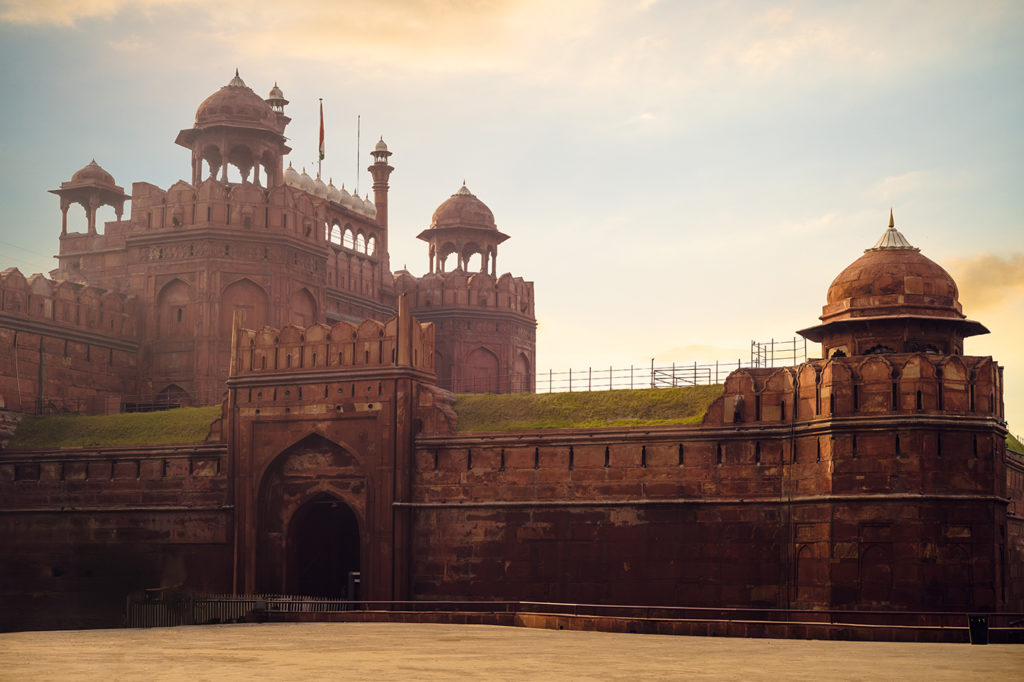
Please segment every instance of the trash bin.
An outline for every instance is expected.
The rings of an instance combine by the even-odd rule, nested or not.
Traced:
[[[970,637],[970,643],[973,645],[984,645],[988,644],[989,634],[989,619],[988,614],[968,614],[968,621]]]

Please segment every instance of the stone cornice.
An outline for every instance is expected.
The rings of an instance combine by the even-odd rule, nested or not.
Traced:
[[[852,494],[759,498],[726,498],[716,499],[694,498],[677,498],[663,499],[633,498],[617,500],[582,500],[574,499],[552,500],[528,500],[449,502],[393,502],[391,506],[399,508],[519,508],[651,506],[712,505],[755,505],[824,504],[840,502],[886,502],[959,501],[1004,504],[1009,504],[1009,499],[993,495],[951,494],[881,493],[877,494]]]
[[[361,367],[339,367],[323,369],[282,372],[250,373],[232,376],[226,381],[228,389],[237,389],[263,387],[318,384],[342,381],[379,381],[395,379],[411,379],[433,384],[436,375],[425,370],[402,366],[376,366]],[[369,402],[381,402],[376,399]]]

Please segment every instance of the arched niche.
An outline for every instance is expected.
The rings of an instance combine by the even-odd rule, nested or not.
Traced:
[[[533,383],[532,364],[526,354],[521,352],[517,355],[513,364],[513,368],[511,378],[510,392],[517,393],[527,393],[532,391]]]
[[[316,301],[310,292],[305,287],[293,292],[289,298],[288,311],[287,309],[288,322],[303,327],[307,327],[313,325],[317,320],[317,305]]]
[[[500,385],[499,361],[497,356],[487,348],[479,347],[468,353],[461,364],[457,392],[472,393],[498,393]]]
[[[193,336],[192,315],[192,287],[180,279],[175,278],[161,289],[157,299],[156,312],[157,332],[158,338],[178,338],[189,337]]]
[[[242,313],[241,326],[248,329],[260,329],[268,323],[268,317],[269,297],[263,288],[247,278],[243,278],[234,282],[225,288],[221,298],[220,330],[221,338],[231,339],[231,334],[234,314],[237,310]]]

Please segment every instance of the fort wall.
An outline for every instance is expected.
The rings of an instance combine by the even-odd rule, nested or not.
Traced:
[[[8,454],[0,465],[0,497],[13,502],[0,510],[0,532],[6,548],[0,560],[0,572],[7,577],[0,592],[5,608],[0,616],[0,630],[118,626],[123,616],[123,598],[127,593],[150,588],[188,585],[200,590],[229,591],[231,559],[231,472],[226,446],[218,444],[176,446],[62,449],[58,451],[24,451]]]
[[[123,397],[136,394],[138,381],[137,356],[139,345],[136,323],[137,300],[133,297],[65,281],[54,281],[37,274],[26,279],[16,268],[0,272],[0,343],[12,352],[0,354],[0,407],[16,410],[32,411],[42,408],[104,412],[120,412]]]

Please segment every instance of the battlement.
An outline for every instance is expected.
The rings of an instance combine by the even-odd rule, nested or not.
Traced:
[[[906,353],[845,357],[809,361],[796,367],[769,369],[743,369],[732,373],[726,380],[724,394],[710,408],[704,420],[706,424],[763,423],[890,414],[919,415],[924,414],[974,416],[1003,419],[1002,390],[1002,369],[989,357]]]
[[[354,235],[362,234],[364,243],[379,244],[381,228],[371,217],[354,209],[288,185],[282,185],[269,190],[250,183],[230,183],[209,178],[196,186],[181,179],[166,190],[146,182],[135,182],[132,187],[131,218],[126,221],[109,222],[103,235],[68,234],[62,240],[62,256],[99,244],[106,248],[124,247],[124,237],[128,235],[151,234],[165,231],[212,227],[243,230],[266,229],[322,244],[334,241],[340,247],[358,251],[354,236],[351,244],[344,244],[341,235],[347,230]],[[364,247],[362,253],[368,256],[376,256],[376,249],[368,250]],[[83,240],[87,235],[93,239]]]
[[[5,315],[29,321],[37,321],[50,327],[55,324],[65,328],[74,328],[117,340],[135,340],[137,333],[137,302],[135,297],[69,281],[54,281],[40,274],[34,274],[27,278],[16,268],[10,268],[0,273],[0,311]]]
[[[418,278],[403,270],[395,274],[396,293],[407,293],[413,302],[414,309],[421,311],[430,308],[464,308],[476,310],[485,309],[508,312],[530,318],[534,318],[534,283],[506,273],[496,279],[488,273],[468,273],[460,270],[444,273],[430,273]]]
[[[236,340],[232,376],[252,375],[336,369],[365,369],[395,366],[404,366],[433,373],[433,324],[420,323],[410,318],[406,333],[411,337],[407,341],[400,338],[400,316],[395,316],[383,323],[368,319],[358,325],[342,321],[331,326],[316,324],[305,328],[291,325],[278,329],[266,327],[260,330],[239,329]]]

